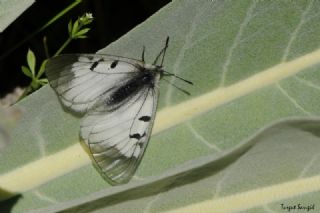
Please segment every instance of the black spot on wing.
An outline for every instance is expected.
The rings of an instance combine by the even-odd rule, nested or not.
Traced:
[[[116,67],[119,61],[117,60],[116,60],[112,62],[110,66],[111,69],[112,67],[112,69]]]
[[[151,117],[149,116],[143,116],[138,119],[141,121],[147,122],[151,120]]]
[[[97,66],[99,62],[97,61],[95,61],[90,68],[91,71],[93,71],[96,66],[97,68]]]
[[[100,59],[97,61],[96,61],[91,65],[90,70],[93,71],[98,65],[101,61],[103,61],[102,57],[101,59]]]
[[[129,135],[129,138],[134,138],[138,140],[139,140],[147,134],[144,132],[143,135],[138,134],[140,133],[134,133],[136,134]]]

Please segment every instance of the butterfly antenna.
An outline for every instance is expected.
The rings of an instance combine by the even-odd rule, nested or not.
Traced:
[[[165,46],[160,52],[153,63],[153,65],[156,65],[158,61],[158,60],[162,54],[162,58],[160,66],[162,67],[164,61],[164,57],[166,52],[166,50],[168,47],[169,39],[169,35],[166,40]]]
[[[187,91],[173,84],[169,81],[165,79],[163,79],[163,80],[177,89],[188,95],[189,95],[191,94]]]
[[[173,76],[191,85],[193,85],[193,82],[192,82],[181,77],[176,75],[173,73],[168,72],[164,70],[163,69],[164,75],[165,76]]]
[[[163,55],[160,66],[162,67],[163,65],[165,54],[168,47],[169,39],[169,35],[166,40],[166,42],[165,46],[163,50]]]

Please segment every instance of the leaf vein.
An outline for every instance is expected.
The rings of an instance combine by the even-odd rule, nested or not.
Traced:
[[[285,91],[285,88],[284,90],[278,82],[276,85],[277,87],[280,91],[294,106],[305,114],[310,115],[312,115],[312,113],[311,113],[306,110],[292,97]]]
[[[313,2],[314,1],[309,1],[309,3],[306,8],[303,12],[301,16],[300,20],[293,32],[292,32],[286,48],[285,47],[284,53],[282,57],[281,62],[285,62],[286,61],[291,50],[292,45],[298,34],[301,28],[305,22],[307,14],[309,13],[311,6]]]
[[[229,66],[231,62],[233,55],[234,51],[240,42],[244,31],[251,19],[253,14],[253,12],[256,6],[256,1],[252,1],[252,3],[249,7],[247,11],[246,15],[242,23],[241,23],[238,31],[227,54],[226,60],[222,66],[222,73],[220,83],[220,87],[224,87],[226,79],[227,74],[229,70]]]

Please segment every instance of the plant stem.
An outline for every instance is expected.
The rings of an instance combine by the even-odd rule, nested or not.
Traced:
[[[47,59],[50,57],[49,50],[47,43],[47,38],[45,35],[43,38],[43,43],[45,55]]]
[[[0,56],[0,60],[4,59],[4,58],[10,54],[16,49],[28,40],[43,30],[49,26],[64,15],[66,13],[72,9],[80,3],[83,1],[81,0],[75,0],[74,2],[60,12],[45,24],[40,28],[32,33],[24,39],[19,42],[11,48],[6,52]]]
[[[63,50],[72,40],[72,39],[70,36],[58,50],[54,55],[53,57],[59,55]]]

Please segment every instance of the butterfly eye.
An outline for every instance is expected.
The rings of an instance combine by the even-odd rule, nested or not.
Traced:
[[[151,74],[153,73],[147,72],[142,78],[142,82],[149,83],[149,82],[153,82],[154,77],[155,76]]]

